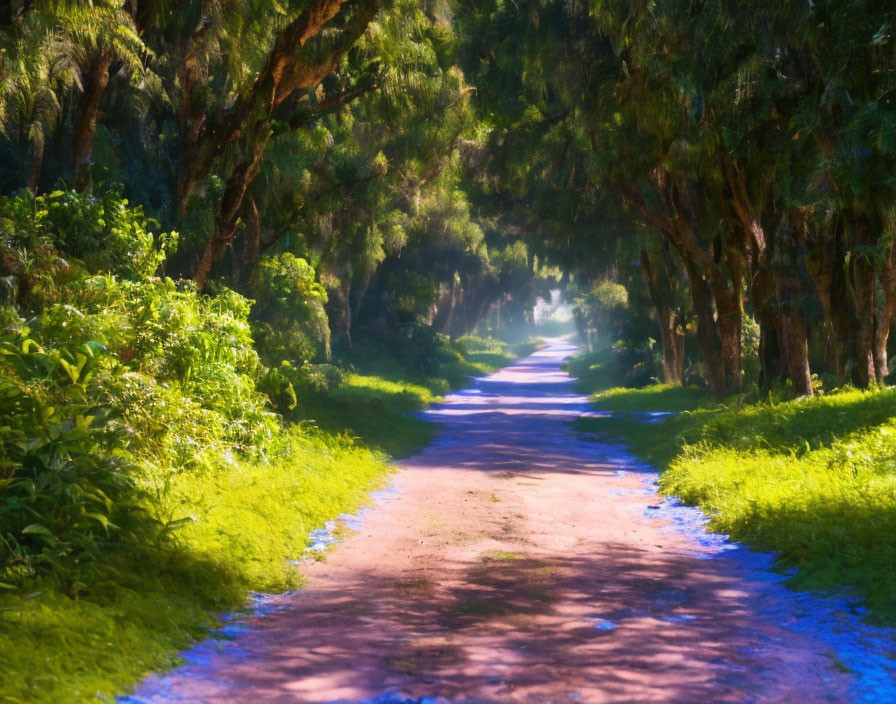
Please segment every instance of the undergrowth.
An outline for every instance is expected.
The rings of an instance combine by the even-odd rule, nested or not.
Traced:
[[[896,623],[896,452],[896,389],[862,390],[844,389],[807,399],[747,403],[735,396],[719,404],[700,389],[656,386],[643,389],[613,389],[593,395],[596,408],[617,412],[609,417],[580,419],[578,429],[627,443],[634,453],[660,469],[660,492],[680,497],[687,504],[700,506],[711,518],[710,528],[761,550],[775,551],[781,569],[797,568],[790,582],[796,588],[825,591],[847,588],[865,599],[873,620]],[[643,411],[682,411],[659,422],[644,422]]]
[[[241,607],[251,591],[280,591],[300,584],[295,561],[302,556],[310,532],[341,513],[358,509],[390,469],[386,457],[408,454],[429,442],[433,426],[411,416],[441,394],[510,361],[514,355],[503,343],[471,337],[452,343],[423,324],[401,330],[390,348],[361,345],[339,365],[332,364],[325,292],[310,264],[290,254],[268,255],[250,285],[253,301],[217,283],[201,294],[191,282],[155,276],[166,250],[176,246],[177,234],[152,235],[154,223],[112,191],[98,195],[57,192],[0,199],[0,268],[4,271],[0,299],[0,702],[47,703],[109,700],[148,672],[173,665],[176,653],[215,625],[218,614]]]

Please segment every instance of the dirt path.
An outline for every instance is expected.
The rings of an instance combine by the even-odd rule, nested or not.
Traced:
[[[568,420],[587,410],[586,399],[574,394],[559,362],[573,349],[561,342],[496,374],[429,413],[446,425],[437,444],[403,463],[395,479],[397,494],[365,517],[362,530],[334,548],[323,562],[307,566],[308,588],[279,599],[279,611],[248,621],[248,630],[231,643],[171,675],[149,679],[133,701],[157,703],[394,702],[441,696],[453,702],[848,702],[849,676],[838,671],[823,644],[775,624],[765,584],[739,571],[731,562],[644,510],[657,499],[643,494],[644,482],[631,461],[614,449],[576,438]]]

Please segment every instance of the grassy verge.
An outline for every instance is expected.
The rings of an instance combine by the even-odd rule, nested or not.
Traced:
[[[341,512],[359,508],[389,470],[385,458],[342,437],[293,428],[280,443],[277,454],[269,463],[253,464],[238,461],[208,473],[186,473],[178,476],[167,489],[161,512],[193,518],[179,529],[176,542],[165,546],[146,546],[144,555],[125,554],[103,566],[104,573],[91,588],[89,597],[73,600],[62,592],[62,585],[46,582],[0,600],[0,701],[29,703],[97,701],[98,695],[110,700],[148,672],[176,665],[176,654],[217,623],[216,614],[242,606],[247,591],[276,591],[299,586],[299,572],[288,560],[301,556],[309,531]]]
[[[660,491],[702,508],[711,518],[711,528],[761,550],[777,551],[782,569],[796,568],[792,586],[815,590],[851,589],[864,598],[875,620],[892,623],[896,620],[896,467],[896,390],[861,391],[848,388],[815,398],[776,403],[741,404],[736,398],[719,405],[700,389],[656,386],[642,389],[612,389],[594,394],[595,407],[619,412],[611,417],[580,420],[578,428],[627,443],[635,454],[653,463],[661,472]],[[681,411],[660,422],[644,423],[639,411]]]
[[[335,388],[301,391],[295,415],[297,419],[313,421],[318,427],[329,432],[349,434],[363,444],[384,452],[394,458],[407,457],[428,444],[433,436],[435,425],[409,414],[426,408],[444,394],[468,385],[473,377],[483,376],[535,351],[538,343],[532,341],[511,345],[488,339],[464,338],[443,352],[442,360],[427,373],[409,368],[389,354],[364,352],[354,355],[355,372],[347,374]]]

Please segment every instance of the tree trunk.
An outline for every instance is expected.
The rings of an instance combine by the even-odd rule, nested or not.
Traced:
[[[813,249],[815,256],[808,260],[809,270],[822,306],[828,326],[835,370],[840,384],[854,381],[853,345],[852,341],[856,324],[854,307],[844,265],[846,254],[842,229],[837,223],[830,222],[813,235],[816,245]]]
[[[853,285],[855,293],[857,321],[858,323],[854,337],[854,351],[856,362],[856,380],[858,385],[864,389],[876,383],[876,376],[873,351],[874,331],[874,299],[875,277],[873,268],[863,258],[855,258],[853,262]]]
[[[776,380],[782,380],[789,375],[789,367],[782,359],[783,354],[777,307],[777,294],[774,280],[767,263],[763,264],[756,262],[751,283],[751,294],[753,307],[760,330],[759,351],[760,370],[759,375],[759,388],[768,391]]]
[[[804,256],[802,244],[805,240],[804,224],[799,214],[795,213],[784,221],[776,234],[774,267],[773,272],[778,303],[778,315],[781,346],[788,375],[791,380],[794,393],[798,396],[809,396],[813,394],[808,356],[808,332],[802,304],[805,293],[801,273],[804,268]]]
[[[101,51],[93,55],[88,66],[83,84],[83,90],[78,100],[73,129],[72,156],[76,172],[73,187],[79,191],[85,190],[90,181],[90,177],[92,150],[102,99],[110,78],[109,71],[113,57],[110,51]]]
[[[724,366],[720,350],[720,345],[716,331],[711,290],[694,260],[686,259],[685,264],[690,285],[689,287],[694,308],[697,318],[697,335],[707,375],[707,380],[719,396],[724,396],[727,389]]]
[[[239,214],[242,209],[246,191],[257,173],[264,155],[269,134],[266,130],[250,144],[251,154],[233,170],[221,198],[212,236],[209,240],[197,267],[194,280],[199,290],[203,290],[212,267],[220,258],[232,242],[235,232]]]
[[[674,231],[670,234],[677,239],[672,241],[683,257],[693,261],[693,266],[700,268],[701,278],[705,279],[715,307],[716,316],[714,322],[721,350],[722,396],[738,392],[741,387],[741,339],[743,303],[742,299],[743,263],[743,252],[736,251],[738,243],[716,236],[711,247],[699,237],[701,205],[706,196],[690,179],[681,178],[666,184],[666,200],[676,214]]]
[[[762,209],[756,206],[744,173],[731,161],[724,159],[722,163],[726,179],[730,209],[734,220],[738,222],[743,233],[743,250],[751,250],[750,267],[750,296],[760,331],[759,350],[759,388],[765,390],[770,389],[774,381],[783,379],[787,374],[787,366],[782,359],[781,329],[779,325],[775,281],[770,269],[770,254],[774,246],[769,240],[762,222]],[[767,196],[764,205],[767,212],[771,210]]]
[[[342,290],[344,309],[343,308],[344,326],[344,335],[349,349],[353,348],[352,337],[352,328],[353,322],[351,300],[351,282],[345,282],[342,286]]]
[[[896,314],[896,247],[892,243],[888,245],[884,261],[881,267],[879,278],[879,288],[876,292],[875,321],[873,352],[876,379],[879,384],[883,384],[889,373],[887,346],[891,325]]]
[[[731,290],[727,282],[721,280],[713,275],[710,279],[710,288],[712,292],[716,311],[716,324],[721,345],[721,354],[724,378],[725,394],[740,392],[741,387],[741,347],[742,325],[742,307],[739,294]],[[739,282],[735,282],[735,286],[739,286]]]
[[[250,196],[246,202],[244,218],[245,223],[243,241],[239,252],[234,251],[232,264],[233,272],[233,283],[238,286],[247,283],[251,278],[259,257],[261,246],[261,225],[260,214],[255,199]]]
[[[342,57],[360,38],[379,9],[379,0],[359,0],[352,4],[344,0],[312,0],[297,18],[283,27],[274,38],[273,45],[262,69],[249,90],[242,94],[212,122],[203,112],[198,121],[187,108],[186,114],[189,119],[181,118],[181,137],[188,135],[190,141],[182,146],[182,159],[178,189],[179,211],[183,214],[198,182],[207,175],[215,160],[221,156],[227,147],[243,137],[260,120],[271,120],[274,109],[298,91],[308,90],[317,86],[337,68]],[[310,40],[326,31],[330,22],[348,5],[353,15],[334,38],[334,44],[322,52],[319,47],[303,51]],[[185,84],[184,75],[191,72],[187,66],[178,68],[183,85],[189,85],[181,101],[191,100],[193,75]],[[190,59],[196,49],[191,44],[186,54]],[[202,30],[193,36],[194,43],[201,41]]]
[[[676,313],[672,305],[674,298],[666,261],[662,256],[643,248],[640,256],[642,271],[655,312],[662,346],[664,383],[678,385],[682,384],[684,341],[684,337],[677,329]]]

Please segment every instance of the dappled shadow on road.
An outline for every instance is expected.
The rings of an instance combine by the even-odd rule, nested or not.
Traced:
[[[264,628],[266,642],[282,646],[266,650],[262,668],[238,658],[218,671],[238,675],[242,687],[252,686],[255,701],[319,701],[317,691],[341,691],[348,701],[369,695],[370,670],[378,670],[383,690],[399,690],[415,697],[440,696],[459,701],[559,701],[563,692],[583,700],[692,702],[707,701],[741,701],[750,694],[742,671],[752,663],[732,660],[729,644],[740,620],[750,612],[746,593],[717,587],[726,579],[704,562],[696,573],[693,559],[635,551],[624,545],[606,545],[586,558],[503,553],[479,555],[476,560],[398,575],[388,569],[362,571],[349,582],[318,589],[301,607],[301,618],[287,612],[268,617]],[[553,608],[558,599],[565,603],[562,616]]]
[[[541,359],[529,360],[476,382],[475,386],[461,393],[449,395],[444,402],[420,413],[420,417],[437,422],[439,429],[436,442],[408,462],[416,467],[450,467],[493,473],[558,473],[608,475],[622,469],[630,470],[639,468],[631,457],[610,446],[597,446],[576,437],[570,430],[570,421],[588,415],[601,415],[590,408],[587,397],[574,393],[569,376],[558,370],[560,354],[554,348]]]

